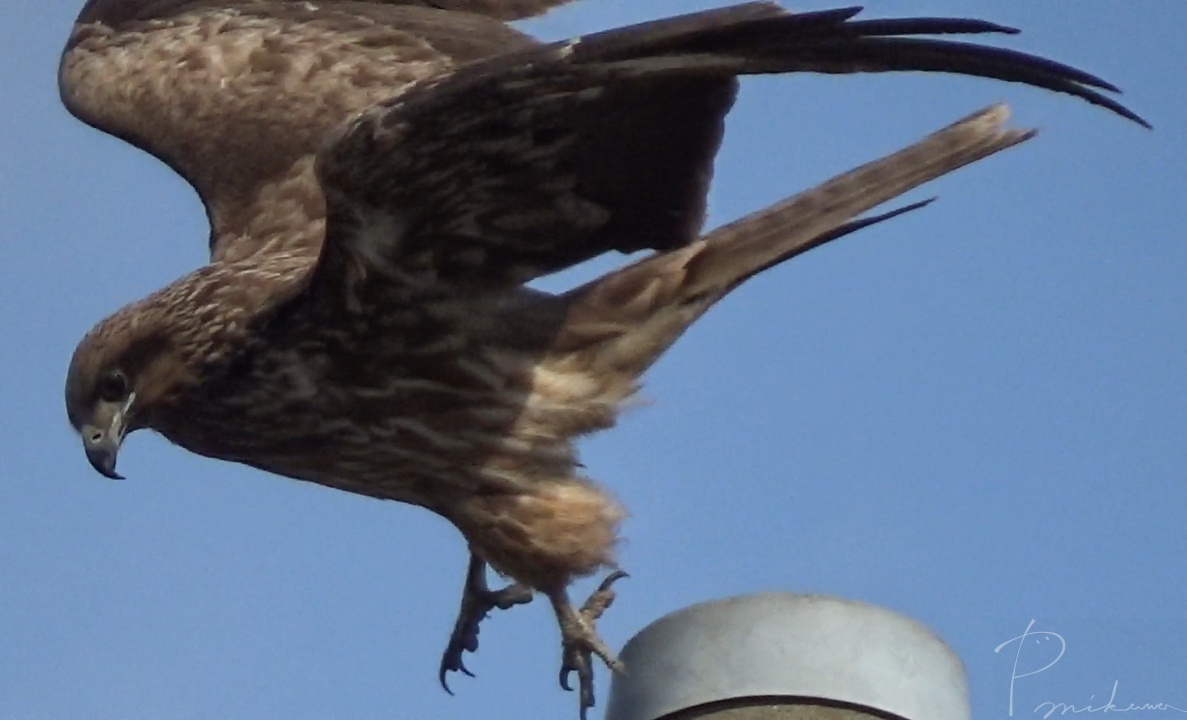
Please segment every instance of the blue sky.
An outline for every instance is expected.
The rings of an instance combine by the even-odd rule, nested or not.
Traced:
[[[938,76],[798,77],[748,81],[730,122],[711,197],[711,224],[722,223],[896,148],[991,102],[1010,101],[1018,126],[1041,127],[1039,138],[925,188],[939,203],[766,272],[713,310],[648,376],[647,405],[583,447],[584,461],[631,509],[620,560],[632,574],[600,628],[616,647],[654,618],[697,601],[762,590],[819,591],[884,605],[927,623],[952,644],[968,667],[977,718],[1007,718],[1016,645],[993,649],[1026,630],[1057,633],[1067,651],[1058,664],[1014,683],[1014,716],[1032,718],[1041,702],[1103,703],[1118,682],[1117,702],[1187,704],[1187,536],[1182,519],[1187,502],[1187,134],[1187,84],[1181,81],[1186,4],[988,2],[931,0],[881,3],[872,15],[975,15],[1022,27],[1024,34],[1000,42],[1084,67],[1126,88],[1125,100],[1157,126],[1153,134],[1076,100],[1020,86]],[[91,470],[65,420],[60,389],[72,347],[94,321],[204,262],[206,228],[197,199],[162,164],[69,118],[55,95],[56,56],[81,0],[45,0],[0,8],[0,83],[8,99],[0,116],[0,263],[3,472],[0,476],[0,720],[210,718],[572,718],[576,699],[556,688],[557,629],[543,601],[496,616],[483,628],[483,647],[450,699],[435,684],[436,661],[453,618],[466,557],[459,534],[426,511],[352,496],[189,455],[146,433],[132,437],[120,459],[126,482],[105,481]],[[720,3],[687,0],[586,0],[527,27],[551,39]],[[1056,637],[1029,637],[1016,675],[1050,662]]]

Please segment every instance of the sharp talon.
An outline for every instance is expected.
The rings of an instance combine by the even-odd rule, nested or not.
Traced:
[[[619,569],[614,571],[601,582],[598,589],[600,591],[606,591],[616,582],[621,579],[630,578],[629,573],[623,570]]]
[[[473,653],[479,648],[479,625],[493,608],[508,609],[516,605],[530,602],[532,598],[531,589],[521,584],[514,584],[493,592],[486,583],[486,563],[472,554],[468,569],[459,612],[447,646],[442,656],[439,668],[439,680],[444,690],[451,695],[455,693],[448,687],[447,676],[449,672],[458,671],[470,677],[476,677],[465,665],[463,659],[465,653]]]
[[[443,689],[451,696],[455,694],[449,686],[447,673],[451,671],[459,671],[470,677],[477,677],[465,666],[461,656],[458,655],[454,658],[448,658],[452,661],[447,663],[447,658],[443,657],[439,670],[439,681]]]
[[[595,706],[593,659],[595,655],[604,661],[607,666],[616,672],[623,672],[625,668],[596,633],[596,622],[613,602],[616,597],[611,585],[629,575],[621,570],[615,570],[604,579],[579,609],[570,604],[567,594],[564,590],[548,593],[556,613],[562,636],[562,658],[559,683],[564,690],[570,691],[574,689],[569,681],[572,673],[577,674],[579,697],[579,713],[582,720],[586,718],[588,709]]]
[[[460,657],[454,670],[459,671],[466,675],[470,677],[476,677],[474,673],[469,670],[464,664],[463,660]]]
[[[590,681],[582,687],[580,701],[579,716],[580,720],[586,720],[588,710],[596,705],[596,700],[593,693],[592,684],[592,674],[591,672]]]
[[[616,570],[604,579],[599,585],[596,591],[592,593],[582,606],[579,612],[587,620],[591,622],[597,620],[612,604],[616,596],[611,587],[615,582],[629,576],[625,571]],[[613,668],[614,663],[608,658],[603,655],[603,659]]]

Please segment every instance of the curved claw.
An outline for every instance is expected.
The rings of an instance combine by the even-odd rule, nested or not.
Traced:
[[[567,691],[579,690],[579,712],[581,720],[585,720],[588,709],[595,706],[593,659],[595,655],[602,659],[612,671],[623,672],[623,666],[596,633],[596,622],[613,602],[615,597],[612,587],[615,582],[629,576],[623,570],[615,570],[606,577],[579,609],[569,604],[567,593],[562,590],[549,594],[560,625],[562,637],[562,660],[558,680],[561,688]],[[577,673],[578,683],[575,689],[569,681],[573,672]]]
[[[614,583],[621,579],[629,578],[631,576],[627,572],[621,569],[616,569],[607,576],[599,585],[598,592],[604,592],[610,588]]]
[[[447,678],[448,672],[459,671],[470,677],[476,677],[464,664],[464,653],[473,653],[478,649],[480,624],[492,609],[508,609],[516,605],[530,602],[532,598],[531,588],[516,583],[492,592],[486,582],[486,563],[472,555],[467,573],[460,609],[448,643],[442,655],[439,670],[439,681],[443,689],[450,695],[454,694],[448,684]]]
[[[439,681],[443,689],[451,696],[455,694],[449,686],[447,673],[453,671],[459,671],[470,677],[476,677],[476,675],[465,666],[460,651],[452,659],[450,655],[452,647],[447,647],[446,651],[443,655],[439,668]]]
[[[566,691],[572,692],[574,689],[569,682],[570,673],[576,672],[578,677],[579,703],[579,713],[581,720],[586,720],[587,710],[597,705],[593,689],[593,669],[586,652],[575,651],[562,666],[559,677],[560,686]]]
[[[595,592],[591,594],[581,608],[581,613],[591,620],[596,620],[608,609],[615,599],[615,595],[611,588],[614,583],[621,579],[628,578],[629,574],[621,569],[617,569],[604,578]]]
[[[582,687],[579,703],[580,704],[579,715],[580,720],[587,720],[587,711],[596,705],[596,701],[592,689],[592,684],[587,684]]]

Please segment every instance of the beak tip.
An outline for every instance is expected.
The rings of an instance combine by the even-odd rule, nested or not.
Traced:
[[[133,396],[130,395],[124,405],[108,417],[104,415],[100,424],[91,423],[82,425],[79,430],[87,460],[96,471],[105,477],[115,480],[123,480],[123,476],[116,472],[117,459],[124,436],[127,430],[125,416]]]
[[[115,471],[115,464],[116,456],[112,453],[94,449],[87,450],[87,459],[95,470],[102,475],[110,479],[117,480],[121,480],[125,478]]]

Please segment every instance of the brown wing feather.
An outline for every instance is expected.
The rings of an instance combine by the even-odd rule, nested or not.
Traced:
[[[411,6],[469,13],[506,21],[518,20],[542,14],[558,6],[570,3],[574,0],[318,0],[317,4],[329,6],[366,5]],[[88,0],[79,16],[79,22],[103,22],[114,25],[130,20],[146,20],[172,16],[183,10],[198,7],[226,7],[234,5],[249,5],[257,0]],[[272,0],[277,3],[308,4],[308,0]]]
[[[694,240],[700,227],[705,191],[737,74],[806,71],[837,73],[908,70],[941,71],[1020,82],[1074,95],[1142,123],[1136,115],[1092,88],[1114,89],[1108,83],[1074,68],[1009,50],[910,36],[925,33],[1010,32],[1007,28],[980,21],[958,19],[852,20],[857,8],[789,15],[770,3],[753,3],[630,27],[512,53],[461,68],[445,77],[421,83],[363,113],[319,159],[320,176],[331,205],[321,276],[335,275],[337,268],[357,268],[412,284],[451,281],[514,284],[569,266],[609,250],[675,249]]]
[[[192,184],[204,200],[211,225],[211,257],[234,261],[258,251],[303,248],[316,254],[322,239],[324,201],[312,172],[312,156],[338,126],[354,113],[403,89],[410,82],[442,74],[461,64],[532,45],[532,40],[492,18],[405,5],[352,2],[317,2],[173,0],[93,0],[84,7],[61,61],[61,94],[68,109],[85,122],[128,141],[163,160]]]

